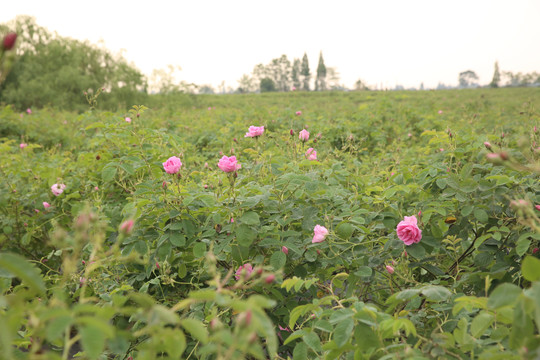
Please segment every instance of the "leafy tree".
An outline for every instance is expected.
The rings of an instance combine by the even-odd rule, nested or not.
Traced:
[[[16,18],[11,26],[18,34],[17,58],[14,66],[0,89],[0,101],[13,105],[17,108],[52,106],[57,108],[83,111],[88,108],[83,92],[103,88],[106,94],[100,97],[99,107],[115,110],[119,107],[125,108],[145,100],[146,92],[146,82],[142,73],[127,62],[119,55],[113,55],[107,49],[85,42],[59,36],[37,25],[34,18],[22,16]]]
[[[326,80],[327,70],[325,65],[324,62],[323,56],[321,50],[317,69],[317,77],[315,83],[315,90],[318,91],[325,91],[326,89]]]
[[[302,59],[301,67],[301,71],[303,86],[303,90],[308,91],[310,91],[310,80],[311,76],[309,68],[309,63],[308,58],[306,53],[304,53],[304,55]]]
[[[497,61],[496,60],[494,67],[494,72],[492,80],[490,84],[490,87],[496,88],[499,87],[500,77],[499,66]]]
[[[366,84],[363,80],[359,79],[358,79],[355,84],[355,89],[356,91],[360,91],[369,90],[368,86]]]
[[[297,89],[301,88],[300,76],[301,68],[301,63],[299,59],[295,58],[293,63],[292,70],[292,82],[293,86]]]
[[[470,70],[466,70],[468,71],[461,72],[458,79],[459,81],[459,86],[463,88],[478,86],[477,82],[479,78],[475,72]]]
[[[276,87],[275,83],[272,79],[268,78],[263,78],[260,82],[260,92],[272,92],[276,91]]]

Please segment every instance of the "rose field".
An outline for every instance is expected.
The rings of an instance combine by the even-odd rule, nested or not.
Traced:
[[[235,95],[151,95],[147,104],[136,104],[124,113],[99,110],[107,92],[89,98],[89,110],[79,113],[32,107],[24,112],[4,105],[0,113],[0,359],[535,359],[540,357],[540,183],[540,88],[506,88],[440,91],[283,93]]]

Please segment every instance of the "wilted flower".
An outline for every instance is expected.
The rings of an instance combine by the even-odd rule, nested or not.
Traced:
[[[62,194],[66,187],[66,185],[64,184],[55,184],[51,186],[51,190],[55,196],[60,196],[58,195]]]

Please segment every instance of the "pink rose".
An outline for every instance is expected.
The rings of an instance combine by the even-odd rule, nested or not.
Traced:
[[[309,160],[317,160],[317,153],[313,148],[309,148],[306,152],[305,155],[308,159]]]
[[[222,171],[227,172],[233,172],[241,168],[241,167],[240,163],[239,165],[235,156],[227,157],[228,156],[224,156],[218,161],[218,166]]]
[[[302,115],[302,111],[296,111],[295,115],[296,114],[298,116]]]
[[[412,245],[413,243],[417,243],[421,240],[422,236],[422,231],[418,228],[417,223],[417,219],[414,215],[409,217],[405,216],[403,221],[398,224],[396,229],[398,237],[401,240],[407,245]]]
[[[178,157],[174,156],[170,157],[167,161],[163,163],[163,166],[167,174],[173,174],[177,173],[180,169],[182,165],[181,161]]]
[[[287,247],[286,246],[282,246],[282,249],[281,249],[284,254],[287,255],[289,251]]]
[[[535,205],[536,210],[539,210],[540,212],[540,205]]]
[[[51,190],[55,196],[60,196],[58,195],[62,194],[66,187],[66,185],[64,184],[55,184],[51,186]]]
[[[48,202],[43,202],[43,206],[46,210],[47,209],[51,206]]]
[[[314,237],[313,235],[312,243],[319,243],[323,241],[328,234],[329,233],[327,229],[323,226],[321,226],[317,224],[314,229]]]
[[[388,265],[387,264],[386,269],[389,274],[393,274],[394,272],[394,268],[392,266]]]
[[[488,142],[486,142],[488,141],[484,142],[484,146],[488,149],[491,149],[492,147],[492,145]]]
[[[440,110],[439,109],[438,114],[442,114],[443,112],[444,111]]]
[[[251,126],[250,125],[249,130],[245,135],[244,137],[257,137],[263,134],[264,130],[264,126],[256,127],[258,126]]]
[[[246,279],[250,277],[251,273],[253,272],[253,268],[251,264],[249,263],[247,263],[242,266],[241,267],[240,265],[235,274],[235,279],[238,280],[239,280],[241,276],[245,276]]]
[[[310,135],[308,131],[304,129],[300,131],[299,135],[299,139],[304,142],[308,140]]]
[[[132,121],[130,117],[126,117],[125,120],[127,123],[131,123],[131,121]]]
[[[23,149],[28,146],[26,143],[22,143],[19,145],[20,149]]]
[[[32,114],[32,110],[29,108],[28,107],[26,111],[27,113],[28,114]]]

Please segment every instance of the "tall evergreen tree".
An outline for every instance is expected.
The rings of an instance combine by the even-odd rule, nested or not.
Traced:
[[[308,58],[306,53],[304,53],[304,55],[302,59],[301,68],[301,72],[303,83],[303,90],[308,91],[310,91],[310,80],[311,74],[310,74]]]
[[[497,60],[495,63],[495,67],[493,76],[492,80],[490,84],[490,87],[497,88],[499,85],[500,79],[500,75],[499,68]]]
[[[301,64],[299,59],[295,58],[293,63],[292,72],[292,76],[291,74],[292,79],[293,87],[297,89],[301,88],[300,76],[301,68]]]
[[[321,50],[317,69],[317,76],[315,84],[315,90],[318,91],[325,91],[326,89],[326,75],[327,71],[324,62],[322,52]]]

